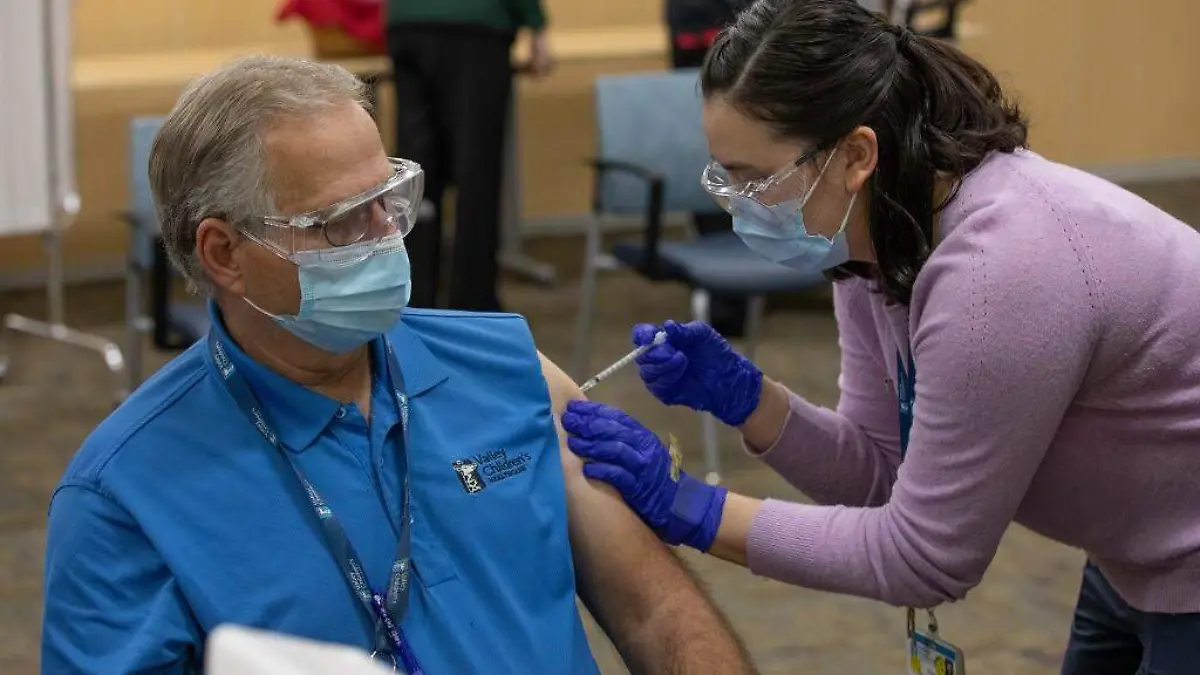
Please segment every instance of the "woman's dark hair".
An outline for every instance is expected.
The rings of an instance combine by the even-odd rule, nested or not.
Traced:
[[[962,179],[992,151],[1011,152],[1026,145],[1027,123],[1016,104],[1006,99],[996,78],[981,64],[946,42],[916,35],[851,0],[757,0],[717,37],[702,66],[701,87],[704,97],[721,96],[745,115],[768,124],[781,139],[805,139],[827,149],[860,125],[874,129],[879,147],[878,164],[869,181],[869,232],[878,264],[847,263],[829,272],[834,280],[856,276],[873,278],[889,302],[908,304],[918,272],[932,251],[934,214],[955,196]],[[948,176],[954,188],[942,203],[934,204],[935,178]]]

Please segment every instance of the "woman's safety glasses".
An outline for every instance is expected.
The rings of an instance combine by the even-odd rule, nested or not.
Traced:
[[[423,195],[424,174],[420,166],[408,160],[391,158],[392,175],[378,186],[318,210],[293,216],[268,216],[260,218],[263,227],[244,232],[246,236],[285,258],[296,262],[300,256],[306,261],[347,263],[367,257],[382,243],[387,247],[406,236],[412,229]]]
[[[724,166],[714,160],[704,169],[701,179],[702,186],[724,210],[731,212],[736,209],[736,202],[747,199],[768,207],[792,200],[802,198],[808,193],[816,176],[807,176],[800,170],[822,150],[824,146],[816,146],[773,174],[760,179],[737,181]]]

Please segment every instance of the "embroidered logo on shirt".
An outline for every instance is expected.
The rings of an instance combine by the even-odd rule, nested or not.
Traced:
[[[467,493],[472,494],[485,490],[486,484],[478,472],[478,464],[469,460],[458,460],[453,463],[452,468],[456,473],[463,488]]]
[[[530,453],[511,454],[506,450],[501,449],[481,453],[477,456],[456,460],[452,466],[464,488],[470,495],[482,491],[489,483],[494,484],[520,474],[528,470],[532,459]]]

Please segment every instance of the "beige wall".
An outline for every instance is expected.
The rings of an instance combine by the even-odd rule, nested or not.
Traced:
[[[1054,159],[1087,166],[1137,164],[1179,157],[1200,158],[1200,46],[1187,32],[1200,22],[1200,5],[1189,0],[1144,0],[1132,14],[1128,4],[1107,0],[976,0],[965,15],[969,30],[962,46],[989,64],[1019,96],[1033,119],[1033,147]],[[646,50],[660,41],[648,28],[659,25],[660,0],[611,0],[605,3],[548,0],[549,14],[566,50],[585,41],[593,57],[566,62],[547,82],[521,83],[519,97],[525,216],[534,217],[581,213],[589,206],[589,177],[581,162],[595,147],[589,83],[597,73],[659,68],[665,59]],[[239,50],[301,53],[307,49],[307,35],[299,25],[278,26],[273,20],[277,0],[76,0],[76,46],[79,71],[127,72],[137,81],[172,59],[212,60],[214,53]],[[132,115],[164,113],[180,89],[168,76],[160,84],[79,91],[76,99],[80,181],[85,211],[66,241],[70,267],[111,261],[123,251],[127,235],[116,216],[127,200],[127,120]],[[0,275],[5,276],[40,266],[40,242],[35,238],[11,238],[0,249]],[[571,39],[573,33],[612,27],[612,33]],[[607,50],[611,57],[593,56]]]
[[[1143,0],[1135,4],[1113,0],[977,0],[969,6],[964,19],[983,33],[963,40],[964,49],[986,62],[1020,96],[1033,120],[1032,141],[1035,149],[1050,157],[1082,166],[1115,166],[1175,158],[1200,158],[1200,45],[1193,33],[1200,20],[1200,4],[1190,0]]]

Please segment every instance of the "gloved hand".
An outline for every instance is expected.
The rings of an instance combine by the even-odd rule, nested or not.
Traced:
[[[711,547],[719,527],[727,492],[725,488],[706,484],[680,471],[678,482],[671,478],[671,456],[659,438],[629,415],[613,407],[589,401],[571,401],[561,418],[563,428],[569,433],[568,444],[571,450],[586,460],[583,470],[587,477],[609,483],[620,493],[625,501],[664,542],[671,545],[684,544],[705,552]]]
[[[633,342],[640,347],[652,343],[660,329],[668,334],[666,342],[653,347],[638,357],[639,373],[647,389],[662,402],[669,405],[683,405],[699,411],[709,412],[728,425],[739,426],[757,409],[762,388],[762,373],[753,363],[735,352],[726,340],[709,325],[699,322],[683,324],[668,320],[660,327],[649,324],[637,324],[633,330]]]

